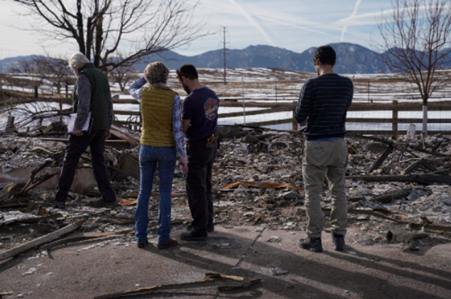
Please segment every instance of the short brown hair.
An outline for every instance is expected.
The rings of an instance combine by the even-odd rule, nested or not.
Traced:
[[[334,49],[329,45],[324,45],[326,46],[321,46],[315,51],[314,58],[318,59],[320,62],[320,64],[335,65],[336,61],[336,53]]]
[[[149,84],[160,83],[166,83],[169,75],[169,70],[165,65],[164,63],[157,61],[158,62],[153,62],[148,64],[144,72],[144,76],[147,81]]]
[[[183,64],[176,72],[178,77],[180,77],[182,76],[190,80],[198,79],[198,74],[196,68],[191,64]]]

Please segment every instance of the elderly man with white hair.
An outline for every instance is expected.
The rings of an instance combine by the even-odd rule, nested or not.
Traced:
[[[77,114],[73,130],[66,148],[64,163],[59,180],[55,197],[52,202],[55,207],[64,208],[67,196],[73,181],[78,162],[81,156],[88,146],[91,148],[91,159],[94,175],[100,192],[102,196],[99,200],[91,203],[92,206],[107,206],[116,204],[116,195],[111,186],[107,169],[103,155],[105,146],[105,140],[110,137],[110,130],[113,114],[113,105],[107,76],[99,70],[81,53],[75,53],[69,59],[69,65],[78,78],[74,90],[72,97],[73,101],[73,113]],[[82,131],[87,118],[91,116],[89,129]]]

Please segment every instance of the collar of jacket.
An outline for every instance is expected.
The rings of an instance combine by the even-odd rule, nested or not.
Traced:
[[[92,68],[95,68],[94,64],[92,63],[87,63],[85,64],[81,67],[78,69],[77,68],[77,72],[80,74],[84,69]]]

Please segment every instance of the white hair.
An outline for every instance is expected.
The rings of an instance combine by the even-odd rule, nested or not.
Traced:
[[[69,65],[71,69],[75,72],[81,67],[85,64],[90,62],[86,57],[85,55],[80,52],[75,52],[69,59]]]

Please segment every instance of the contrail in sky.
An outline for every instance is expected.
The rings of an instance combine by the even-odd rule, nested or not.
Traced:
[[[277,46],[276,45],[271,39],[268,35],[257,22],[253,19],[251,15],[246,12],[241,6],[237,4],[235,0],[229,0],[241,13],[249,22],[261,32],[267,41],[268,42],[273,46]]]
[[[361,0],[357,0],[356,4],[355,5],[354,9],[350,17],[352,17],[356,15],[358,10],[358,8],[361,2]],[[341,38],[341,42],[345,41],[344,40],[344,35],[345,35],[348,28],[348,25],[345,25],[342,30]]]

